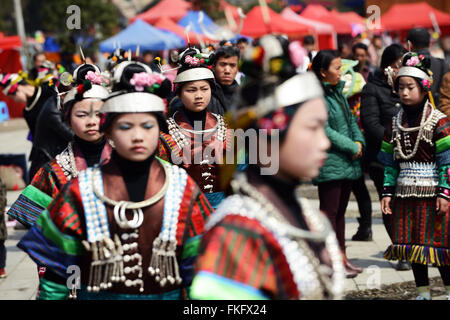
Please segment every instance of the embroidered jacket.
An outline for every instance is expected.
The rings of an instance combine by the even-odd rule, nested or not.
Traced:
[[[343,288],[343,267],[340,252],[333,229],[323,241],[313,245],[304,239],[292,238],[286,230],[286,222],[277,221],[272,213],[252,198],[241,194],[236,194],[225,199],[208,221],[195,268],[195,275],[190,295],[196,299],[222,299],[226,300],[273,299],[330,299],[339,297]],[[307,208],[311,215],[306,220],[310,230],[318,231],[329,223],[320,213],[312,213],[306,202],[302,202],[302,210]],[[326,275],[319,275],[319,269],[327,269]],[[325,289],[324,281],[329,282],[329,286]]]
[[[450,122],[446,115],[426,104],[424,108],[425,116],[423,124],[412,128],[408,128],[406,116],[402,111],[394,117],[390,129],[386,131],[378,158],[385,167],[385,174],[383,195],[405,198],[412,197],[433,197],[437,195],[449,199],[450,193],[449,179],[450,157]],[[424,116],[423,112],[420,117]]]
[[[169,127],[169,134],[161,132],[160,137],[160,142],[158,148],[158,156],[165,160],[179,165],[184,168],[199,186],[211,202],[214,208],[225,196],[220,188],[218,177],[218,164],[222,162],[224,152],[231,147],[231,131],[227,129],[223,116],[217,115],[207,111],[205,127],[204,130],[211,130],[211,132],[206,132],[202,135],[186,131],[177,127],[178,126],[185,129],[193,130],[191,125],[184,115],[180,112],[175,113],[175,118],[169,118],[167,122]],[[218,130],[212,130],[215,127],[216,125]]]
[[[205,222],[211,211],[210,205],[193,180],[180,169],[165,162],[152,161],[145,194],[146,200],[160,190],[165,182],[165,165],[170,172],[169,185],[163,197],[155,203],[143,208],[143,222],[137,229],[131,230],[121,227],[116,220],[116,208],[103,203],[92,188],[97,188],[108,198],[117,201],[129,201],[125,183],[116,164],[112,161],[99,168],[89,168],[67,184],[44,212],[40,215],[35,224],[18,244],[37,264],[46,266],[52,272],[64,280],[68,278],[67,268],[72,265],[80,266],[81,270],[81,289],[78,293],[78,299],[179,299],[187,296],[192,277],[192,266]],[[167,281],[166,286],[161,286],[153,275],[148,271],[153,255],[158,256],[156,240],[161,237],[162,229],[167,230],[167,235],[173,236],[176,241],[176,259],[182,283]],[[40,281],[41,292],[40,299],[66,299],[69,293],[67,286],[45,278]],[[126,210],[126,219],[131,220],[132,210]],[[111,247],[105,239],[113,240]],[[161,273],[168,272],[162,267]],[[94,288],[93,292],[89,292],[89,287]],[[119,276],[115,278],[116,271]]]
[[[30,184],[26,187],[13,204],[7,214],[29,227],[33,225],[38,217],[57,195],[64,185],[68,183],[74,174],[70,164],[71,160],[70,157],[69,146],[51,161],[40,168],[33,178]],[[86,162],[78,146],[75,142],[72,146],[77,171],[79,172],[87,168]],[[110,145],[106,143],[100,158],[100,163],[104,163],[108,161],[112,150]]]

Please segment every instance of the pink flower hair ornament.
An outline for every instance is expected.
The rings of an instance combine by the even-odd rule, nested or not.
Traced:
[[[200,66],[201,62],[199,58],[195,57],[190,57],[192,56],[188,55],[185,58],[185,63],[193,67]]]
[[[430,90],[432,85],[432,82],[426,79],[422,79],[421,82],[424,88],[428,90]]]
[[[140,73],[135,73],[130,81],[130,84],[134,86],[136,91],[140,91],[141,92],[145,90],[146,90],[153,93],[156,89],[160,87],[161,83],[163,82],[165,78],[160,74],[158,73],[154,73],[150,74],[146,72],[142,72]]]
[[[407,66],[411,66],[415,67],[419,65],[420,63],[420,61],[418,57],[416,56],[412,56],[411,58],[407,60],[406,64]]]
[[[101,75],[92,71],[88,71],[85,77],[85,80],[89,80],[92,84],[102,85],[103,80]]]

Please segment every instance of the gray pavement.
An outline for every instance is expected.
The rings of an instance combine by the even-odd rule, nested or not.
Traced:
[[[397,271],[394,267],[395,263],[390,262],[383,259],[383,254],[390,242],[382,222],[377,199],[374,195],[374,186],[369,180],[368,185],[373,200],[373,241],[367,242],[358,242],[349,240],[356,231],[358,226],[356,219],[359,215],[355,200],[350,201],[346,216],[346,228],[347,254],[352,263],[365,268],[364,272],[353,279],[345,279],[345,292],[377,288],[384,284],[391,284],[414,280],[412,271]],[[8,228],[9,238],[6,242],[8,252],[6,270],[8,277],[0,280],[0,300],[26,300],[33,299],[36,295],[38,283],[37,268],[33,261],[22,251],[16,245],[25,232],[24,230],[15,230],[12,226]],[[0,123],[0,153],[28,153],[32,145],[26,139],[27,131],[23,120],[15,120],[5,129],[4,123]],[[310,199],[312,207],[318,208],[317,193],[313,186],[307,185],[303,187],[305,196]],[[20,192],[8,192],[8,205],[14,202]],[[429,277],[440,276],[436,268],[429,268]],[[432,297],[436,300],[444,297]]]

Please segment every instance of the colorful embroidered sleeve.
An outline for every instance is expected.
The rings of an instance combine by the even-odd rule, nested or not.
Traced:
[[[438,169],[439,175],[439,180],[438,195],[446,199],[450,199],[450,180],[449,182],[450,174],[450,120],[446,117],[439,121],[436,127],[434,139],[436,143],[436,165]]]
[[[55,166],[53,161],[40,168],[33,178],[30,184],[26,187],[13,204],[8,212],[9,215],[23,224],[30,227],[34,224],[37,218],[56,196],[59,192],[60,184],[57,177],[57,173],[54,169]]]
[[[384,166],[384,179],[382,196],[393,196],[399,171],[398,166],[394,158],[394,147],[391,142],[392,138],[392,126],[389,130],[385,130],[385,134],[382,143],[380,151],[378,155],[378,159]]]
[[[81,221],[79,213],[80,207],[82,209],[78,186],[77,179],[73,179],[69,184],[66,184],[58,195],[44,211],[40,214],[35,223],[25,235],[18,244],[18,247],[25,251],[30,257],[34,261],[40,266],[44,266],[63,279],[67,279],[69,275],[67,272],[68,267],[74,265],[79,265],[84,250],[81,243],[84,233],[81,228]],[[42,278],[40,286],[42,296],[51,299],[64,296],[64,292],[60,290],[63,287]]]
[[[161,159],[170,163],[177,164],[181,163],[182,150],[179,149],[175,141],[170,135],[162,132],[160,132],[160,138],[158,142],[158,148],[156,156],[157,156]]]
[[[228,216],[205,234],[201,244],[199,257],[196,263],[195,274],[191,290],[192,299],[227,300],[260,300],[279,297],[277,278],[275,274],[274,262],[263,236],[258,232],[261,227],[255,220],[247,219],[236,216]]]
[[[208,217],[212,214],[213,210],[205,196],[198,188],[193,188],[193,192],[192,196],[194,197],[195,201],[192,206],[191,213],[189,218],[186,223],[186,230],[184,235],[183,248],[180,266],[180,273],[183,280],[183,287],[188,290],[186,298],[190,296],[190,286],[191,286],[194,273],[194,262],[196,261],[200,245],[204,231],[204,227]],[[185,211],[189,210],[186,205]]]

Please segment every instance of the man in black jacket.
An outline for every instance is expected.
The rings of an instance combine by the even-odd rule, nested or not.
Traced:
[[[51,160],[65,148],[68,142],[72,140],[73,135],[72,131],[63,120],[61,111],[57,108],[57,91],[47,82],[35,87],[27,82],[19,74],[4,74],[0,76],[0,85],[3,89],[3,93],[19,103],[26,103],[23,113],[25,119],[30,130],[32,144],[32,148],[29,159],[31,163],[29,175],[30,180],[42,165]]]
[[[38,116],[36,124],[35,136],[33,139],[33,145],[30,156],[31,163],[30,172],[30,178],[32,178],[39,168],[52,159],[66,148],[68,144],[73,138],[73,132],[63,119],[63,115],[57,104],[57,97],[56,94],[46,100],[39,115]]]
[[[210,104],[208,106],[208,110],[214,113],[222,115],[229,110],[230,106],[236,102],[238,88],[238,84],[235,79],[238,72],[238,67],[240,55],[240,52],[238,48],[230,45],[224,45],[216,50],[212,59],[213,69],[216,82],[216,88],[212,92],[212,96]]]
[[[430,45],[430,35],[428,31],[423,28],[414,28],[408,31],[407,40],[410,46],[411,51],[417,52],[418,54],[422,54],[431,58],[431,70],[433,73],[433,79],[434,81],[431,90],[436,107],[440,106],[439,105],[440,89],[443,76],[447,73],[449,69],[448,66],[443,59],[436,58],[431,56],[429,49]]]

